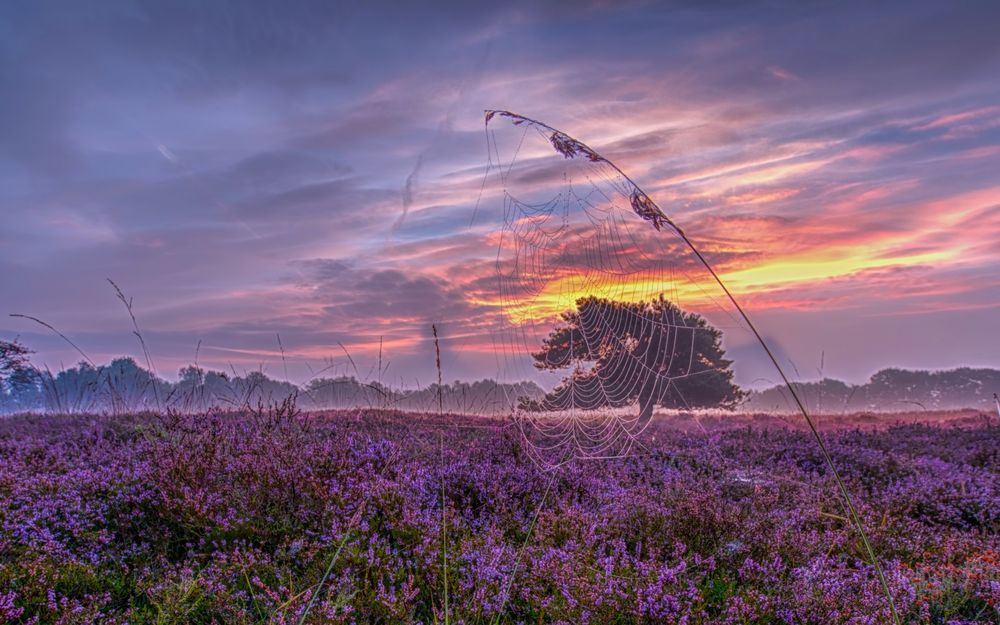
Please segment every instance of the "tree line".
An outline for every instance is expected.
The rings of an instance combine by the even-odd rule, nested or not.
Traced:
[[[438,410],[439,406],[446,411],[485,414],[495,414],[507,411],[522,397],[540,398],[545,392],[533,382],[507,384],[486,380],[427,386],[411,390],[394,389],[383,383],[360,380],[353,376],[317,377],[299,385],[271,378],[262,371],[230,372],[208,370],[194,365],[181,368],[176,383],[164,380],[141,366],[131,357],[119,357],[104,365],[95,365],[85,361],[57,373],[41,370],[30,365],[31,350],[17,342],[0,341],[0,413],[34,412],[119,414],[152,411],[203,412],[209,410],[240,409],[278,403],[294,395],[300,407],[313,410],[367,407],[419,411]]]
[[[942,410],[968,408],[990,410],[995,408],[994,393],[1000,392],[1000,371],[995,369],[962,367],[948,370],[934,371],[888,368],[878,371],[863,384],[851,384],[831,378],[795,384],[797,391],[809,410],[818,413],[832,413],[870,411],[886,412],[922,410]],[[743,409],[767,412],[779,412],[794,411],[787,389],[781,385],[751,393]]]

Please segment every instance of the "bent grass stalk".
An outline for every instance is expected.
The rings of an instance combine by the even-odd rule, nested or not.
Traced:
[[[442,512],[441,524],[442,530],[442,565],[444,600],[444,619],[445,625],[449,625],[449,608],[447,554],[447,512],[445,495],[444,480],[444,455],[443,434],[439,432],[442,474],[441,484],[440,488]]]
[[[302,625],[315,604],[317,598],[320,594],[326,581],[331,573],[347,541],[351,536],[354,526],[359,519],[365,507],[366,501],[364,501],[350,521],[348,526],[345,531],[321,578],[312,594],[305,610],[298,620],[297,625]]]
[[[504,609],[509,599],[510,590],[513,580],[516,575],[525,550],[529,541],[538,518],[546,502],[552,486],[555,480],[555,473],[553,472],[550,476],[549,482],[529,525],[523,542],[517,554],[514,565],[503,591],[501,604],[494,618],[490,620],[490,625],[498,625],[502,622],[505,615]]]
[[[156,370],[154,366],[144,338],[140,330],[134,313],[133,304],[133,298],[127,297],[121,289],[111,278],[107,278],[107,280],[113,288],[117,297],[125,307],[133,325],[133,333],[137,338],[140,344],[147,366],[155,379],[156,375]],[[154,381],[152,387],[158,410],[162,410],[162,407],[158,390]]]

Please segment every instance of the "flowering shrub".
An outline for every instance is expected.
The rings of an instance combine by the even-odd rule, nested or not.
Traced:
[[[518,623],[853,624],[889,622],[888,606],[812,440],[802,431],[746,425],[691,432],[657,422],[640,451],[622,460],[577,462],[547,473],[530,462],[513,430],[497,420],[371,412],[300,415],[267,411],[244,415],[97,417],[22,416],[0,421],[0,623],[299,623],[406,623]],[[897,608],[907,623],[1000,623],[1000,429],[981,422],[955,426],[903,425],[880,430],[843,429],[825,434],[884,565]]]

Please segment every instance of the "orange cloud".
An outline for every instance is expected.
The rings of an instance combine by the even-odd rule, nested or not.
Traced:
[[[983,260],[973,256],[970,250],[986,250],[995,263],[1000,253],[985,245],[1000,233],[1000,187],[979,190],[940,200],[904,206],[910,228],[873,227],[865,219],[845,219],[843,209],[861,210],[867,204],[913,188],[908,180],[886,189],[866,189],[837,206],[841,215],[802,219],[747,215],[730,218],[717,217],[702,221],[703,249],[720,254],[736,250],[745,252],[718,263],[716,268],[726,284],[737,296],[751,298],[757,308],[828,306],[829,298],[817,294],[817,286],[839,280],[870,279],[874,271],[924,267],[931,273]],[[537,288],[530,296],[503,302],[495,298],[480,298],[476,303],[503,308],[508,319],[515,324],[550,319],[573,307],[577,298],[588,295],[624,300],[643,300],[662,292],[693,307],[706,304],[722,294],[707,272],[686,268],[672,275],[666,271],[674,261],[666,259],[662,271],[648,271],[610,278],[585,267],[563,267],[558,275],[530,277]],[[933,291],[926,289],[921,293],[946,297],[958,293],[939,286]],[[902,296],[906,295],[905,276],[891,286]],[[808,297],[788,297],[798,288]]]

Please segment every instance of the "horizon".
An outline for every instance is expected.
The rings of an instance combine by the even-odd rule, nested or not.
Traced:
[[[77,369],[82,366],[109,367],[116,361],[129,360],[140,370],[154,375],[157,379],[174,385],[181,380],[180,374],[189,367],[196,368],[204,374],[214,373],[245,378],[250,375],[260,373],[273,382],[292,385],[302,389],[312,380],[343,379],[355,380],[360,383],[378,383],[389,389],[402,392],[431,389],[438,381],[429,378],[425,383],[418,379],[400,380],[400,384],[394,385],[394,380],[390,378],[378,380],[376,370],[373,366],[368,374],[342,367],[333,367],[313,371],[308,379],[298,380],[283,376],[283,371],[271,369],[262,365],[254,369],[217,369],[193,362],[182,367],[173,375],[165,373],[154,365],[153,371],[135,355],[123,354],[111,358],[106,362],[96,362],[92,365],[83,359],[61,370]],[[976,372],[1000,372],[1000,368],[966,366],[936,369],[915,369],[896,367],[885,367],[873,372],[866,378],[857,383],[828,375],[796,378],[793,383],[806,385],[826,382],[837,382],[852,386],[863,386],[870,383],[877,374],[892,371],[933,375],[955,373],[965,370]],[[558,377],[565,374],[558,374],[550,379],[540,380],[527,378],[504,380],[488,377],[469,379],[443,377],[442,382],[444,386],[485,382],[500,385],[534,384],[544,390],[551,390],[552,386],[560,381]],[[758,384],[743,386],[747,391],[758,392],[786,388],[781,381],[756,380]],[[58,376],[59,371],[53,371],[51,375]],[[347,368],[352,367],[348,361]]]
[[[475,299],[470,285],[489,277],[497,206],[475,206],[486,164],[483,109],[508,109],[539,119],[580,139],[615,161],[679,224],[723,262],[718,268],[798,381],[829,377],[858,385],[880,369],[1000,368],[1000,181],[1000,44],[989,27],[1000,14],[994,4],[907,3],[907,11],[853,4],[798,9],[767,4],[714,8],[591,5],[574,11],[556,4],[455,8],[448,17],[409,9],[326,5],[275,12],[265,3],[191,9],[114,3],[97,10],[8,5],[1,10],[4,101],[1,105],[0,198],[6,215],[0,226],[1,339],[20,338],[41,366],[72,367],[80,357],[56,335],[8,312],[35,316],[57,327],[100,364],[122,354],[143,361],[126,312],[105,279],[113,279],[130,298],[159,377],[174,379],[179,368],[194,362],[213,370],[265,368],[298,380],[328,360],[347,372],[346,350],[366,369],[382,349],[396,380],[433,382],[432,323],[440,330],[445,380],[502,379],[485,333],[495,309]],[[739,343],[727,346],[740,382],[749,385],[759,364]],[[601,37],[610,30],[631,33],[627,41]]]

